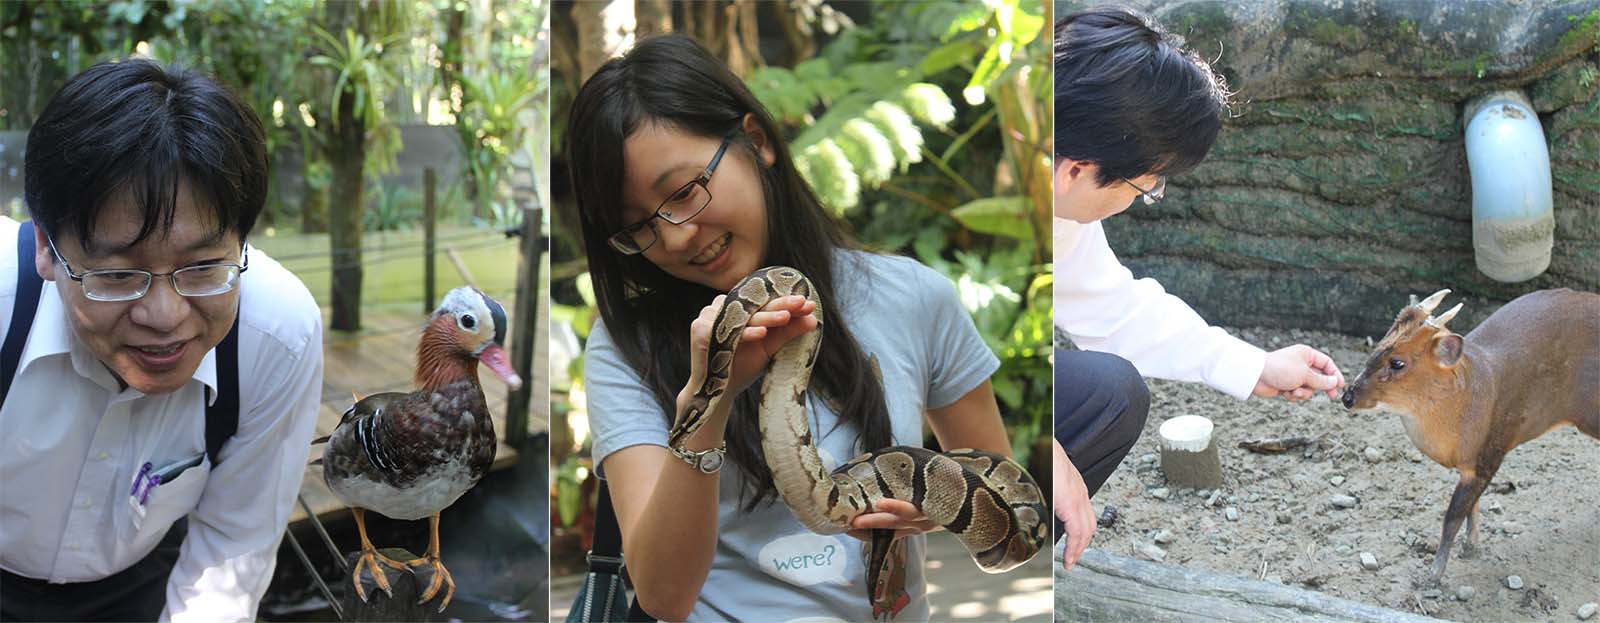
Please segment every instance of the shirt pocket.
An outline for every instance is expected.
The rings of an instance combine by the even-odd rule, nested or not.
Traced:
[[[205,457],[200,464],[185,470],[175,480],[161,483],[150,490],[142,505],[138,496],[126,496],[124,506],[116,515],[119,546],[137,553],[141,556],[154,548],[173,523],[193,511],[203,492],[211,469],[210,457]]]

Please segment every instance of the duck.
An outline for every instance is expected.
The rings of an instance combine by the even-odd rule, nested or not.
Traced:
[[[456,585],[440,559],[439,515],[485,476],[495,456],[497,438],[477,373],[480,362],[514,391],[523,382],[509,361],[504,346],[507,324],[505,311],[498,302],[470,285],[451,290],[432,314],[422,333],[416,352],[415,391],[381,393],[357,398],[326,440],[326,449],[320,461],[327,488],[352,510],[361,540],[361,553],[350,573],[358,597],[367,602],[362,574],[370,574],[374,585],[392,597],[392,589],[381,565],[400,570],[428,566],[434,572],[418,603],[426,603],[445,591],[438,609],[441,613],[452,599]],[[367,535],[364,522],[366,510],[397,520],[430,519],[430,544],[425,556],[400,562],[380,554]]]

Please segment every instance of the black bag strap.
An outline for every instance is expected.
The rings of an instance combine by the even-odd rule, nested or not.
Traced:
[[[0,347],[0,406],[2,406],[13,381],[36,314],[44,282],[33,266],[36,246],[33,221],[20,223],[18,231],[16,290],[11,320],[4,342]],[[215,358],[218,378],[218,390],[215,400],[205,408],[206,453],[213,466],[217,466],[220,447],[236,433],[240,409],[238,361],[238,315],[228,334],[218,346]]]
[[[35,242],[33,224],[30,220],[19,225],[17,243],[17,270],[15,296],[11,320],[5,340],[0,349],[0,406],[8,393],[13,380],[34,319],[43,285],[43,281],[34,268]]]
[[[614,510],[606,481],[602,478],[599,483],[596,508],[594,540],[588,558],[589,572],[596,573],[619,575],[623,567],[622,544],[618,522]],[[654,617],[643,610],[636,596],[631,599],[627,619],[631,623],[635,622],[650,623],[657,621]]]

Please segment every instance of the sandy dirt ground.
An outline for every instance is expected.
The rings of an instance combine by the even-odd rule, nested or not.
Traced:
[[[1481,554],[1463,560],[1459,541],[1440,586],[1432,589],[1416,585],[1431,564],[1457,473],[1430,461],[1410,444],[1398,415],[1386,413],[1353,414],[1325,396],[1304,403],[1259,399],[1241,402],[1201,385],[1151,380],[1152,404],[1144,435],[1094,500],[1097,513],[1112,505],[1120,519],[1095,537],[1093,546],[1118,553],[1309,588],[1334,596],[1457,621],[1575,621],[1583,604],[1600,601],[1600,443],[1567,425],[1511,451],[1480,504]],[[1160,468],[1156,429],[1165,419],[1186,414],[1204,415],[1214,421],[1224,469],[1224,486],[1214,491],[1169,487]],[[1316,332],[1247,329],[1229,331],[1269,350],[1299,342],[1327,351],[1352,381],[1370,350],[1366,339]],[[1282,454],[1255,454],[1236,446],[1240,440],[1291,436],[1321,437],[1319,443]],[[1352,508],[1336,509],[1330,499],[1341,494],[1358,500]],[[1363,568],[1362,553],[1371,553],[1376,569]]]

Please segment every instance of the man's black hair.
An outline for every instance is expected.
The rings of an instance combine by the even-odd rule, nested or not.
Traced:
[[[25,157],[25,198],[31,217],[53,236],[69,226],[86,248],[94,239],[93,225],[102,209],[115,196],[127,193],[142,212],[143,222],[133,245],[171,230],[180,184],[186,184],[202,211],[209,209],[216,237],[233,231],[246,238],[265,204],[268,170],[263,127],[258,117],[236,95],[205,76],[177,65],[164,67],[146,59],[135,59],[96,65],[76,75],[55,94],[29,132]]]
[[[1181,48],[1175,38],[1133,10],[1121,8],[1097,8],[1068,15],[1056,22],[1054,49],[1055,152],[1061,156],[1098,165],[1097,183],[1101,186],[1150,174],[1175,175],[1192,169],[1202,161],[1218,136],[1228,96],[1221,79],[1202,58]]]

